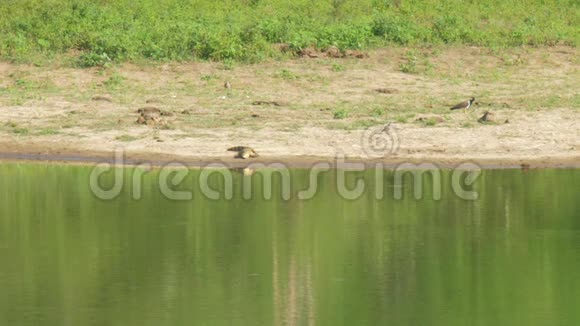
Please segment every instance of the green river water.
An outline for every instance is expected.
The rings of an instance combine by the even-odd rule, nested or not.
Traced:
[[[0,325],[483,325],[580,325],[580,170],[485,170],[468,190],[478,192],[477,200],[462,199],[451,189],[451,171],[441,172],[440,199],[436,199],[432,175],[423,175],[422,199],[413,198],[414,186],[410,173],[398,185],[391,171],[377,177],[376,171],[348,172],[345,185],[352,190],[357,179],[365,184],[365,191],[355,199],[346,199],[337,192],[337,171],[321,173],[313,180],[307,170],[290,170],[290,198],[283,199],[283,178],[274,175],[271,199],[265,199],[261,171],[248,178],[233,170],[231,198],[209,199],[199,189],[200,170],[191,170],[185,180],[170,190],[193,191],[192,200],[169,200],[160,188],[158,169],[144,174],[138,191],[131,184],[136,168],[123,169],[125,183],[117,197],[110,200],[98,199],[89,186],[91,167],[82,166],[6,163],[0,165]],[[208,179],[209,187],[223,193],[228,184],[215,172]],[[295,195],[315,180],[319,187],[312,198],[301,199]],[[244,180],[255,180],[248,199],[241,195]],[[103,187],[112,185],[112,174],[100,178]],[[403,198],[395,198],[399,188]]]

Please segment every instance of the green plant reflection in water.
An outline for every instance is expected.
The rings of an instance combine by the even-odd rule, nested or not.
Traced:
[[[576,189],[580,179],[578,170],[484,170],[474,187],[480,199],[468,202],[455,196],[449,184],[449,171],[442,172],[441,200],[432,200],[431,178],[425,175],[423,199],[414,200],[412,179],[404,178],[402,200],[393,199],[393,172],[384,171],[384,199],[377,200],[375,191],[366,191],[357,200],[344,200],[337,194],[335,172],[320,173],[317,194],[310,200],[280,200],[279,178],[274,178],[272,200],[263,200],[261,183],[255,182],[253,199],[247,200],[241,197],[242,173],[233,174],[234,191],[232,200],[209,200],[202,195],[195,180],[200,172],[194,169],[177,189],[193,189],[192,201],[170,201],[159,191],[157,170],[144,174],[141,200],[135,200],[128,182],[118,198],[111,201],[97,200],[88,187],[90,167],[31,164],[2,164],[0,170],[0,325],[233,325],[572,325],[580,323],[580,206]],[[308,188],[309,173],[305,170],[291,170],[292,192]],[[349,188],[359,177],[370,190],[376,182],[373,170],[347,174]],[[223,188],[223,180],[217,175],[208,178],[213,189]],[[135,169],[122,170],[129,181]],[[261,178],[258,171],[251,178]]]

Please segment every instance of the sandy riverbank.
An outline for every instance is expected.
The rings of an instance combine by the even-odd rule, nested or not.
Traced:
[[[401,72],[401,64],[408,61],[409,49],[386,49],[372,52],[365,59],[304,59],[248,65],[225,69],[220,63],[176,63],[158,66],[127,65],[104,69],[86,69],[0,64],[0,156],[2,160],[38,160],[92,162],[113,157],[115,149],[123,148],[128,160],[158,162],[179,161],[198,166],[213,162],[242,165],[252,162],[278,162],[293,166],[306,166],[319,161],[333,161],[336,156],[344,156],[350,161],[397,163],[406,162],[422,162],[451,166],[470,161],[488,167],[501,166],[580,167],[580,121],[579,100],[580,78],[577,49],[564,47],[537,49],[517,49],[498,54],[480,48],[440,49],[413,49],[418,57],[416,72],[412,74]],[[251,161],[237,160],[226,149],[237,144],[254,147],[262,157]],[[137,108],[154,107],[165,113],[153,124],[137,124]],[[448,110],[449,106],[474,95],[479,105],[471,115]],[[493,112],[492,123],[478,123],[477,119],[486,111]],[[231,81],[232,89],[224,89],[223,80]],[[380,133],[384,126],[391,123],[388,133]]]

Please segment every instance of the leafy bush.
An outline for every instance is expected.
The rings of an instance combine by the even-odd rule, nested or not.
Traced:
[[[85,53],[80,56],[78,60],[78,65],[82,67],[105,66],[111,62],[111,60],[109,56],[105,53],[98,54],[93,52],[88,52],[90,53]]]
[[[344,109],[339,109],[335,111],[334,110],[333,115],[334,119],[343,119],[347,118],[349,114],[348,110]]]
[[[392,14],[386,13],[388,14],[380,14],[375,16],[372,25],[372,31],[375,36],[378,36],[388,41],[403,45],[420,42],[429,38],[426,34],[430,33],[425,28],[415,24],[401,16],[397,16]]]
[[[274,55],[272,44],[283,43],[295,52],[308,47],[324,49],[334,45],[340,49],[362,49],[372,46],[419,44],[462,44],[486,46],[552,45],[562,43],[577,45],[580,38],[577,28],[580,20],[580,3],[576,0],[494,0],[482,1],[440,0],[389,1],[383,0],[297,0],[293,1],[273,0],[233,0],[227,1],[193,0],[136,1],[130,0],[102,1],[80,0],[12,0],[0,2],[0,59],[25,61],[29,58],[76,52],[79,66],[101,66],[107,63],[138,59],[165,60],[184,60],[199,59],[255,62]]]
[[[400,70],[405,73],[412,74],[417,73],[417,63],[418,59],[417,58],[417,54],[413,51],[408,51],[406,54],[405,62],[400,64]]]

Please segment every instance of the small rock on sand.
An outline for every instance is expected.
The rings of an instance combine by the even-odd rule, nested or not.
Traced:
[[[311,47],[307,47],[299,51],[299,55],[302,57],[317,58],[319,57],[319,53],[315,49]]]
[[[358,58],[359,59],[367,58],[370,56],[366,53],[361,51],[355,50],[348,50],[350,51],[346,51],[345,56],[350,57]]]
[[[112,102],[112,98],[108,96],[100,95],[96,95],[91,98],[91,100],[95,101]]]
[[[479,124],[480,123],[494,122],[493,121],[492,116],[494,115],[491,112],[487,111],[478,119]]]
[[[441,123],[445,122],[445,119],[439,116],[433,115],[423,115],[425,116],[420,116],[415,119],[416,122],[422,122],[431,120],[436,122],[437,123]]]
[[[151,106],[147,106],[149,107],[144,107],[137,110],[137,113],[144,114],[161,113],[161,111],[159,108]]]
[[[375,91],[382,94],[391,94],[396,93],[396,90],[391,88],[376,88]]]
[[[343,53],[335,46],[331,46],[326,51],[325,50],[326,56],[333,58],[339,58],[343,57]]]
[[[290,105],[286,102],[282,101],[255,101],[251,104],[254,105],[266,105],[281,106],[285,106]]]

